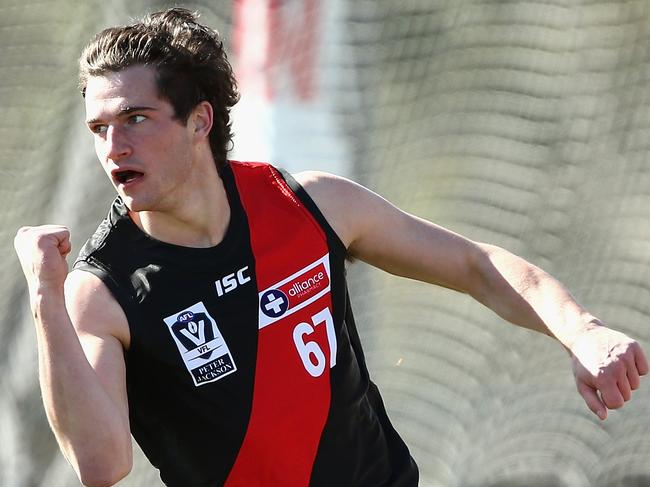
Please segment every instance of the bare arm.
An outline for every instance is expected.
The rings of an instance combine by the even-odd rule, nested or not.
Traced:
[[[623,334],[605,327],[599,320],[578,304],[562,284],[541,269],[499,247],[472,241],[432,223],[401,211],[383,198],[355,183],[335,176],[314,172],[296,174],[296,179],[304,186],[353,256],[394,274],[447,287],[470,295],[510,322],[555,337],[571,354],[578,389],[590,409],[603,420],[607,414],[607,408],[620,408],[631,396],[631,391],[639,387],[639,376],[648,373],[648,363],[638,343]]]
[[[121,309],[98,278],[80,271],[72,272],[64,285],[67,268],[65,257],[70,250],[69,235],[65,227],[48,226],[19,229],[15,244],[29,286],[31,303],[36,329],[39,363],[39,379],[47,416],[61,449],[85,486],[111,486],[129,473],[132,463],[131,441],[128,418],[123,351],[128,344],[128,327]]]

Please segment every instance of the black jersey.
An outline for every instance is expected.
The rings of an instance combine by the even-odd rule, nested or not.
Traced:
[[[157,241],[140,230],[130,219],[123,201],[116,199],[109,214],[81,252],[74,266],[100,276],[122,307],[130,324],[131,344],[125,354],[130,421],[133,435],[166,484],[179,487],[256,486],[318,487],[349,486],[417,486],[418,472],[407,448],[390,423],[376,386],[370,381],[347,295],[344,266],[346,249],[306,192],[289,176],[266,164],[232,162],[221,171],[232,213],[223,241],[213,248],[188,248]]]

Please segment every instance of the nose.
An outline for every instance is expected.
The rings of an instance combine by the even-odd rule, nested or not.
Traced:
[[[103,141],[104,145],[105,156],[107,160],[118,161],[131,154],[132,148],[127,136],[122,131],[119,127],[111,125],[107,130],[105,140]]]

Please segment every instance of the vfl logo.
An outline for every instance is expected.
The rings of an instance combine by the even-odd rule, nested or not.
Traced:
[[[211,356],[212,352],[206,344],[206,342],[214,340],[214,332],[216,325],[205,313],[194,313],[191,311],[187,311],[178,316],[175,324],[171,328],[177,340],[181,342],[187,350],[196,349],[197,353],[204,352],[199,358],[207,359]]]
[[[164,318],[164,322],[166,323],[187,368],[191,375],[196,386],[215,381],[237,370],[227,345],[217,326],[216,322],[210,315],[201,301],[183,311]]]

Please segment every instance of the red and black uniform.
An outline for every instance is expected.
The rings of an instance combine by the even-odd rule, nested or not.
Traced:
[[[405,445],[391,425],[376,386],[369,379],[347,294],[344,265],[346,249],[306,192],[291,177],[266,164],[232,162],[221,171],[231,208],[231,221],[222,242],[211,248],[187,248],[157,241],[140,230],[129,217],[124,203],[118,197],[108,216],[82,250],[74,266],[100,276],[125,311],[130,326],[131,344],[125,355],[130,418],[133,435],[166,484],[181,487],[252,487],[257,486],[318,487],[410,487],[418,485],[418,470]]]

